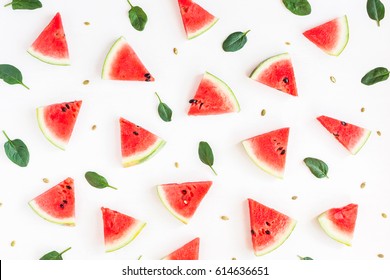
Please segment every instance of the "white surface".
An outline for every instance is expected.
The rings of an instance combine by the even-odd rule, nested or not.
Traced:
[[[176,0],[132,1],[147,12],[150,20],[142,33],[131,28],[127,15],[129,4],[124,0],[98,1],[69,1],[43,1],[44,8],[33,11],[16,11],[0,8],[1,42],[0,63],[9,63],[19,68],[30,91],[20,86],[0,83],[0,126],[10,137],[23,139],[30,149],[31,159],[28,168],[20,168],[9,161],[4,153],[0,153],[0,219],[0,259],[37,259],[48,251],[72,248],[63,258],[70,259],[136,259],[141,255],[146,259],[159,259],[197,236],[201,238],[200,259],[296,259],[298,254],[318,259],[377,259],[377,253],[390,256],[390,220],[381,217],[382,212],[390,214],[388,170],[390,127],[389,94],[390,80],[367,88],[359,80],[369,70],[378,66],[390,67],[390,29],[388,17],[383,20],[380,29],[367,15],[364,1],[331,0],[311,1],[312,14],[303,18],[292,14],[278,1],[215,1],[197,0],[207,9],[220,18],[217,24],[203,35],[190,41],[186,40]],[[252,252],[247,203],[248,196],[296,219],[298,224],[288,240],[275,251],[265,256],[256,258]],[[280,181],[257,168],[245,153],[240,141],[249,137],[285,126],[291,127],[285,179]],[[205,70],[222,79],[233,89],[241,106],[241,113],[219,116],[187,117],[189,102]],[[38,216],[29,208],[27,201],[69,176],[75,178],[76,198],[76,227],[64,227],[49,223]],[[71,140],[65,152],[55,147],[45,139],[38,126],[34,109],[44,104],[82,99],[83,103]],[[190,223],[186,225],[174,218],[159,201],[156,190],[157,184],[212,179],[213,185]],[[124,36],[156,79],[155,83],[106,81],[100,79],[101,69],[108,50],[119,36]],[[168,143],[157,155],[141,165],[125,168],[121,167],[119,129],[119,120],[121,116],[141,125],[165,139]],[[58,10],[61,14],[70,50],[71,66],[64,67],[45,64],[30,56],[26,50]],[[264,59],[283,52],[291,53],[296,75],[299,97],[294,98],[250,80],[247,75]],[[111,253],[104,253],[102,221],[100,209],[103,205],[147,222],[146,227],[133,242],[121,250]],[[302,31],[344,14],[348,15],[351,40],[340,57],[330,57],[305,39]],[[359,203],[359,213],[352,248],[338,243],[322,232],[315,218],[326,209],[345,205],[351,202]],[[371,129],[373,133],[365,146],[355,157],[351,155],[314,119],[323,113]],[[231,32],[249,30],[248,44],[237,53],[224,53],[220,45]],[[329,179],[316,179],[302,162],[306,156],[318,157],[329,164]],[[216,176],[198,160],[197,147],[200,140],[208,141],[214,151]],[[100,173],[120,190],[90,188],[84,177],[84,173],[90,170]],[[158,117],[155,90],[174,111],[173,121],[167,124]],[[332,75],[338,80],[334,85],[328,78]],[[260,110],[267,109],[267,115],[261,118]],[[49,185],[42,182],[44,177],[51,179]],[[221,215],[229,216],[229,221],[220,220]],[[360,189],[361,182],[367,182],[366,189]],[[86,78],[91,82],[86,86],[81,83]],[[92,25],[84,26],[83,21],[89,21]],[[93,124],[97,125],[96,131],[90,130]],[[12,240],[16,241],[15,247],[9,246]],[[377,129],[383,133],[380,138],[376,133]],[[175,46],[179,55],[172,54]]]

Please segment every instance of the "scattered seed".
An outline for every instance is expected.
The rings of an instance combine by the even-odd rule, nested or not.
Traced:
[[[232,257],[232,260],[238,260],[234,257]]]
[[[175,46],[175,48],[173,48],[173,52],[176,56],[178,54],[178,50]]]
[[[332,83],[336,83],[336,78],[334,76],[330,76],[330,79]]]
[[[175,162],[174,165],[176,168],[179,168],[179,163],[177,162]]]
[[[90,24],[91,23],[87,21],[83,23],[85,24],[83,25],[89,26]]]
[[[381,131],[377,131],[377,135],[379,136],[383,135],[381,133]]]
[[[49,183],[49,179],[48,178],[44,178],[42,179],[44,183]]]
[[[361,112],[365,112],[365,108],[363,106],[361,109]]]
[[[12,248],[13,247],[16,245],[16,241],[14,239],[13,242],[12,240],[10,244]]]
[[[382,213],[381,215],[383,218],[387,218],[387,214],[386,213]]]
[[[364,183],[361,183],[360,188],[363,189],[366,187],[366,182],[362,182]]]
[[[384,255],[382,254],[378,254],[378,256],[377,254],[378,258],[384,258]]]
[[[144,256],[140,255],[137,260],[142,260],[140,259]]]
[[[96,125],[92,125],[91,129],[94,130],[96,130],[97,126]]]
[[[225,221],[229,220],[229,217],[223,215],[223,216],[220,217],[221,219]]]
[[[286,41],[285,43],[286,45],[290,45],[292,44],[288,41]]]
[[[83,83],[83,85],[88,85],[90,81],[88,80],[84,80]]]
[[[265,116],[266,114],[266,109],[262,109],[261,114],[261,116]]]
[[[294,196],[291,197],[292,200],[297,200],[298,197],[294,195]]]
[[[0,202],[0,207],[4,204]]]

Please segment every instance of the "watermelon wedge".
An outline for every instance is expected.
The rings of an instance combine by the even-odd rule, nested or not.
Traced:
[[[157,186],[157,191],[160,198],[164,206],[168,209],[171,214],[184,223],[187,224],[193,216],[195,212],[199,206],[204,197],[207,193],[212,185],[212,181],[202,181],[198,182],[192,182],[165,184]]]
[[[139,164],[147,160],[153,156],[165,145],[166,141],[156,135],[141,127],[123,118],[120,118],[121,149],[122,157],[122,165],[125,167],[133,166],[134,165]]]
[[[115,80],[140,81],[146,81],[148,82],[156,80],[154,78],[146,68],[130,45],[129,44],[124,37],[119,37],[121,38],[117,39],[109,51],[105,59],[102,71],[102,79]]]
[[[55,65],[64,65],[62,66],[70,65],[68,47],[67,43],[60,13],[56,13],[54,17],[50,22],[44,29],[36,39],[27,51],[30,54],[34,57],[44,62]]]
[[[327,235],[335,240],[348,246],[351,246],[354,233],[357,216],[358,210],[358,205],[354,204],[349,204],[339,208],[332,208],[324,212],[317,217],[318,221],[320,225]]]
[[[108,208],[101,207],[102,215],[104,226],[104,236],[105,248],[106,252],[110,252],[115,251],[122,248],[127,245],[137,237],[137,236],[142,230],[145,227],[146,223],[129,216]]]
[[[364,145],[368,139],[371,133],[371,131],[367,129],[351,124],[347,123],[343,121],[326,116],[321,116],[316,119],[335,137],[350,153],[354,155],[358,153]]]
[[[44,135],[52,144],[61,149],[65,150],[67,146],[71,136],[78,116],[82,101],[74,101],[72,102],[68,102],[58,103],[37,108],[36,111],[38,123],[41,130]]]
[[[240,108],[239,104],[233,92],[229,86],[224,82],[220,79],[210,73],[206,72],[203,77],[193,98],[189,101],[191,105],[188,112],[188,115],[212,115],[228,113],[233,112],[239,112]]]
[[[74,181],[72,178],[68,178],[54,186],[36,197],[28,203],[31,208],[41,217],[46,220],[50,222],[62,225],[71,226],[75,226],[75,206],[74,185]]]
[[[283,244],[288,238],[294,229],[297,221],[285,215],[254,200],[249,198],[248,201],[249,205],[250,223],[253,249],[256,256],[261,256],[271,252]]]
[[[261,62],[253,71],[250,75],[250,78],[256,81],[283,92],[294,96],[298,96],[297,90],[295,76],[291,59],[290,55],[287,53],[283,53],[278,55],[271,57]]]
[[[304,36],[318,47],[329,55],[338,56],[342,53],[346,46],[349,40],[349,29],[348,20],[346,14],[344,16],[337,18],[331,20],[327,22],[315,27],[308,30],[303,33]]]
[[[199,238],[195,238],[174,251],[162,259],[165,260],[198,260],[199,258],[199,246],[200,240]]]
[[[277,130],[272,131],[259,135],[253,137],[242,141],[242,143],[248,155],[256,165],[266,172],[274,176],[279,178],[283,178],[284,174],[287,151],[288,140],[289,134],[289,128],[282,128]]]
[[[186,34],[188,39],[192,39],[202,34],[211,28],[219,20],[215,16],[211,14],[202,7],[191,0],[178,0],[181,15]]]

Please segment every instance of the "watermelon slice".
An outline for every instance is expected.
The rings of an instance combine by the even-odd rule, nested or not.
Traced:
[[[69,226],[75,226],[75,206],[74,185],[74,181],[72,178],[68,178],[54,186],[36,197],[28,203],[31,208],[41,217],[46,220],[53,223]]]
[[[101,208],[104,226],[104,236],[105,248],[106,252],[111,252],[122,248],[134,240],[144,227],[145,227],[146,223],[129,216],[102,206]]]
[[[60,13],[56,13],[54,17],[50,22],[40,34],[27,51],[31,55],[44,62],[55,65],[61,65],[65,66],[70,64],[67,41],[66,40],[65,34]]]
[[[289,94],[293,96],[297,96],[297,90],[295,76],[291,59],[290,55],[287,53],[283,53],[269,58],[260,63],[253,71],[250,75],[250,78],[256,81],[264,84],[268,86]]]
[[[248,199],[249,206],[250,222],[253,250],[256,256],[261,256],[271,252],[283,244],[288,238],[296,226],[297,221],[289,217],[252,199]]]
[[[82,104],[82,101],[74,101],[72,102],[66,102],[49,105],[40,107],[36,109],[36,112],[39,126],[42,132],[47,139],[54,145],[63,150],[65,150],[72,134],[79,112],[80,108]]]
[[[219,20],[207,11],[202,7],[195,3],[191,0],[178,0],[178,2],[182,19],[186,34],[188,39],[192,39],[202,34],[211,28]]]
[[[289,128],[282,128],[277,130],[272,131],[259,135],[253,137],[242,141],[242,143],[248,155],[253,161],[256,165],[268,173],[274,176],[279,178],[283,178],[285,167],[286,158],[289,133]]]
[[[154,155],[165,145],[166,141],[156,135],[141,127],[123,118],[120,118],[121,147],[122,159],[122,166],[127,167],[142,163]]]
[[[157,186],[157,191],[160,198],[165,207],[168,209],[171,214],[184,223],[187,224],[193,216],[199,205],[208,191],[212,184],[212,181],[201,181],[199,182],[187,182],[179,184],[174,183],[170,184],[165,184]]]
[[[198,260],[199,258],[199,246],[200,240],[199,238],[195,238],[189,242],[179,248],[162,259],[165,260]]]
[[[206,72],[203,77],[199,85],[194,97],[189,101],[191,105],[187,115],[211,115],[228,113],[233,112],[239,112],[240,108],[239,104],[233,92],[229,86],[224,82],[220,79],[210,73]]]
[[[315,27],[304,32],[303,35],[318,47],[325,52],[330,55],[339,56],[345,48],[349,40],[349,29],[347,17],[345,14],[344,16],[334,19]]]
[[[369,130],[352,124],[347,123],[343,121],[326,116],[321,116],[316,118],[341,144],[351,153],[355,155],[359,152],[364,145],[368,139],[371,133]]]
[[[354,204],[349,204],[340,208],[332,208],[324,212],[318,216],[318,221],[325,233],[335,240],[348,246],[351,246],[354,233],[357,216],[358,210],[358,205]]]
[[[124,37],[119,37],[121,38],[117,39],[109,51],[105,59],[102,71],[102,79],[115,80],[140,81],[146,81],[148,82],[156,80],[154,78],[146,68],[130,45],[129,44]]]

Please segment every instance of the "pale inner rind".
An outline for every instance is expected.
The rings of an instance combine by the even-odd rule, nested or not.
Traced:
[[[46,220],[54,223],[67,225],[72,226],[76,225],[75,224],[75,220],[74,217],[60,219],[52,216],[48,214],[33,200],[29,202],[30,207],[41,217]]]
[[[36,109],[37,115],[37,117],[39,126],[42,132],[47,139],[54,145],[63,150],[65,150],[66,147],[68,143],[68,141],[63,141],[65,140],[60,139],[55,135],[45,126],[44,113],[44,107],[40,107]]]
[[[173,209],[170,204],[166,197],[164,189],[162,185],[158,185],[157,187],[157,191],[160,199],[165,207],[167,208],[170,213],[182,222],[186,224],[188,224],[188,222],[189,220],[185,217],[176,212],[177,211]]]
[[[141,221],[137,221],[134,225],[125,232],[122,237],[118,239],[111,243],[105,243],[105,246],[106,252],[111,252],[119,249],[125,246],[135,239],[136,237],[146,225],[146,223]]]
[[[145,161],[152,156],[165,145],[166,141],[160,138],[156,140],[156,142],[147,149],[143,151],[127,157],[123,157],[122,160],[122,166],[127,167],[138,164]]]
[[[325,212],[318,217],[318,220],[325,233],[335,240],[346,245],[351,246],[352,237],[354,237],[349,233],[343,232],[338,229],[334,224],[332,221],[327,218],[327,213]]]

